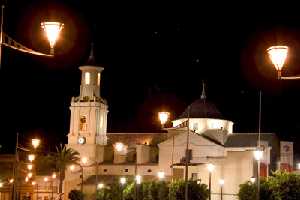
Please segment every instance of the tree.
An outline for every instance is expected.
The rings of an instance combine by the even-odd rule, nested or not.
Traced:
[[[68,165],[74,164],[78,162],[80,158],[79,157],[79,153],[73,149],[71,148],[67,148],[65,145],[61,144],[60,145],[56,147],[56,152],[52,154],[52,159],[54,160],[56,167],[59,171],[59,193],[62,193],[62,185],[65,178],[65,171]]]
[[[77,190],[71,190],[69,194],[68,193],[68,198],[71,200],[83,200],[83,193],[81,191]]]

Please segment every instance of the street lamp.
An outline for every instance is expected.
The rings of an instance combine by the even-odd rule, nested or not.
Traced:
[[[32,140],[32,146],[36,149],[40,144],[40,139],[35,139],[37,138],[33,139]]]
[[[33,175],[30,171],[27,176],[27,177],[31,178]]]
[[[76,166],[77,164],[80,168],[81,176],[80,174],[81,178],[81,191],[83,194],[83,166],[78,163],[76,163]],[[70,171],[73,172],[74,172],[75,168],[75,164],[74,164],[73,164],[69,166]]]
[[[104,188],[104,184],[103,183],[99,183],[97,186],[98,189],[103,189]]]
[[[118,142],[116,143],[115,144],[115,148],[117,152],[121,152],[124,151],[125,147],[125,146],[122,142]]]
[[[2,182],[0,182],[0,188],[3,187],[4,183]]]
[[[220,179],[219,181],[220,187],[220,194],[221,200],[223,200],[223,187],[225,182],[224,179]]]
[[[33,169],[33,165],[32,164],[28,164],[27,167],[28,170],[32,170]]]
[[[163,180],[165,177],[165,172],[161,171],[160,170],[157,174],[157,175],[159,179],[159,180]]]
[[[255,182],[256,178],[252,176],[250,179],[250,181],[253,185]]]
[[[170,115],[170,113],[169,112],[158,112],[158,116],[162,126],[163,129],[165,124],[168,120]]]
[[[141,175],[136,175],[135,180],[136,180],[136,184],[141,184],[142,179]]]
[[[267,49],[267,53],[268,52],[271,62],[272,60],[272,63],[276,69],[278,76],[277,74],[278,79],[285,80],[291,80],[300,79],[300,76],[287,76],[289,77],[283,76],[281,75],[281,71],[284,66],[285,61],[288,55],[288,46],[272,46]]]
[[[29,154],[28,157],[28,159],[31,163],[34,159],[35,161],[35,155],[33,154]]]
[[[259,148],[258,148],[253,152],[254,156],[254,157],[257,162],[257,200],[259,200],[260,196],[260,161],[263,157],[263,151]]]
[[[42,21],[41,26],[44,30],[47,38],[50,44],[50,54],[53,55],[54,55],[54,47],[59,36],[59,34],[62,29],[64,25],[63,23],[57,22],[43,22]]]
[[[211,200],[211,176],[213,171],[215,167],[213,164],[209,163],[208,165],[207,163],[207,169],[209,172],[209,200]]]

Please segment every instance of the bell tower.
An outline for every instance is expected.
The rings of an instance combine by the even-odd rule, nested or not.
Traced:
[[[79,68],[81,71],[81,76],[80,95],[76,97],[72,97],[70,109],[71,111],[70,127],[68,137],[68,145],[76,150],[81,154],[81,150],[87,153],[87,148],[89,147],[93,149],[97,146],[103,146],[107,144],[107,138],[106,134],[107,130],[107,117],[108,109],[107,102],[100,96],[100,92],[101,74],[104,69],[95,65],[93,53],[93,48],[92,50],[87,63]],[[91,152],[88,152],[93,154],[89,154],[89,157],[95,153]]]

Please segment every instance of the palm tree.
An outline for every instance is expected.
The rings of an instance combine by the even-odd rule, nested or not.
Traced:
[[[53,159],[55,163],[56,167],[59,171],[59,193],[62,193],[62,188],[63,182],[65,178],[65,171],[68,165],[74,164],[79,162],[78,161],[80,160],[79,156],[80,154],[75,150],[71,148],[67,148],[66,145],[60,144],[60,145],[56,147],[56,151],[52,156]]]

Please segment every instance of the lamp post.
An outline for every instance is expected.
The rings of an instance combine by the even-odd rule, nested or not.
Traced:
[[[124,193],[123,189],[124,191],[124,185],[125,185],[127,181],[125,177],[121,177],[120,180],[120,182],[122,190],[121,195],[121,199],[123,200],[124,198],[123,191]]]
[[[253,175],[250,179],[250,181],[253,185],[254,184],[256,179],[255,178]]]
[[[165,172],[161,171],[160,170],[157,174],[158,179],[161,181],[165,178]]]
[[[3,30],[4,20],[4,10],[5,6],[3,4],[1,7],[1,14],[0,35],[0,66],[1,68],[2,60],[2,47],[5,46],[15,50],[40,56],[53,56],[54,54],[54,47],[61,31],[64,25],[63,23],[57,22],[42,22],[41,25],[45,32],[48,40],[50,44],[50,54],[47,54],[30,49],[14,40],[6,34],[5,34]],[[4,39],[5,36],[5,41]]]
[[[257,162],[257,200],[259,200],[260,196],[260,160],[261,160],[263,156],[263,152],[260,148],[256,148],[258,149],[253,152],[254,153],[254,157]]]
[[[208,165],[207,163],[207,169],[209,172],[209,200],[211,200],[211,179],[212,173],[215,167],[213,164],[209,163]]]
[[[188,112],[187,129],[187,135],[186,142],[185,159],[185,200],[188,200],[188,163],[190,162],[189,147],[189,141],[190,123],[189,124],[190,120],[190,111],[191,107],[189,104],[188,108]]]
[[[81,186],[80,189],[82,194],[83,192],[83,166],[81,164],[78,163],[70,165],[69,169],[70,169],[71,172],[74,172],[75,170],[75,165],[79,166],[80,168],[80,172],[81,176],[80,174],[81,180]]]
[[[16,200],[18,191],[17,192],[18,183],[18,179],[19,161],[19,150],[26,152],[30,152],[30,148],[26,147],[26,148],[21,145],[19,141],[19,134],[18,132],[16,137],[15,154],[15,161],[13,169],[13,179],[11,179],[13,184],[13,200]],[[28,159],[30,162],[27,166],[27,168],[28,170],[32,170],[33,166],[32,162],[34,161],[36,156],[32,153],[28,155]],[[40,142],[40,140],[38,139],[32,139],[31,142],[32,147],[35,149],[39,146]],[[28,178],[31,178],[32,176],[32,172],[29,172],[28,174]],[[38,140],[38,144],[37,142]],[[34,141],[36,142],[33,142]]]
[[[223,187],[225,182],[224,179],[220,179],[219,181],[220,189],[220,199],[223,200]]]
[[[162,125],[162,129],[164,129],[164,126],[165,124],[168,120],[170,116],[170,113],[169,112],[161,111],[163,112],[158,112],[158,116],[160,121]],[[174,157],[174,148],[175,144],[174,137],[174,133],[172,136],[172,147],[171,162],[171,169],[172,167],[171,171],[172,183],[173,181],[173,173]]]

